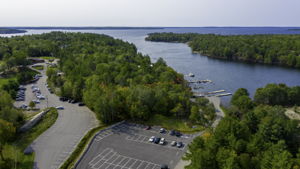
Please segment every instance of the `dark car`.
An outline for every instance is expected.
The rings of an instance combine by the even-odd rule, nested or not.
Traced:
[[[69,100],[67,99],[69,98],[64,97],[60,97],[59,100],[64,102]]]
[[[179,137],[182,135],[180,132],[176,131],[175,134],[178,138]]]
[[[150,130],[151,128],[151,126],[148,126],[144,129],[146,130]]]
[[[154,139],[154,143],[157,144],[159,143],[161,138],[157,137]]]
[[[71,103],[74,104],[78,102],[75,100],[71,100],[70,104]]]
[[[86,105],[82,102],[81,102],[77,105],[80,106],[84,106]]]
[[[169,169],[168,165],[164,164],[162,166],[161,164],[161,169]]]
[[[173,136],[177,133],[173,130],[171,130],[170,133],[171,136]]]
[[[178,142],[176,146],[179,148],[183,147],[183,143],[182,142]]]

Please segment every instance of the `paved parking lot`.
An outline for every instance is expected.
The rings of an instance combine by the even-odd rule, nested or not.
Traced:
[[[82,158],[76,166],[77,169],[159,169],[162,164],[167,164],[169,168],[173,169],[186,151],[187,147],[186,145],[190,143],[193,137],[192,135],[183,135],[182,137],[170,136],[168,131],[164,133],[159,133],[159,127],[153,127],[149,130],[144,130],[145,126],[124,122],[113,127],[100,131],[95,137],[90,146]],[[154,136],[167,139],[164,145],[155,144],[148,141],[151,136]],[[179,148],[170,145],[171,141],[179,141],[183,142],[184,146]]]

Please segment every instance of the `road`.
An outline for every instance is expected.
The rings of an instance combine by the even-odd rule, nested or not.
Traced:
[[[212,125],[212,128],[216,128],[219,123],[221,120],[225,115],[225,114],[221,108],[220,106],[221,102],[221,99],[220,98],[215,96],[210,96],[212,97],[207,97],[207,100],[208,98],[210,102],[213,103],[214,106],[217,111],[216,113],[216,117],[215,120]]]
[[[31,146],[35,152],[34,169],[56,169],[67,159],[70,154],[76,147],[79,142],[86,132],[98,125],[98,122],[93,112],[84,106],[80,107],[76,104],[72,104],[65,102],[61,102],[57,96],[53,94],[50,94],[45,85],[47,78],[45,74],[45,70],[41,71],[42,76],[36,84],[40,89],[42,94],[48,98],[48,103],[49,107],[64,106],[65,110],[59,110],[59,115],[57,120],[54,125],[37,138],[31,145]],[[26,98],[25,102],[28,104],[31,100],[31,99],[35,99],[31,91],[31,85],[27,85]],[[41,108],[47,107],[47,100],[43,100],[38,106]],[[47,64],[39,64],[44,66]]]
[[[209,97],[205,97],[212,103],[213,103],[214,106],[217,111],[216,112],[216,117],[212,125],[213,129],[214,127],[215,129],[221,120],[225,115],[225,114],[221,108],[220,105],[221,103],[221,99],[218,97],[213,96]],[[176,166],[175,169],[182,169],[186,166],[190,164],[190,161],[185,161],[181,159]],[[203,134],[205,132],[201,132],[200,131],[199,136]]]

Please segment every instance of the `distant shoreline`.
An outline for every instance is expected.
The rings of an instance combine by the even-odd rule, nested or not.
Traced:
[[[28,31],[24,30],[17,29],[5,28],[0,28],[0,34],[14,34],[21,33],[25,33]]]
[[[300,27],[299,29],[288,29],[288,31],[300,31]]]
[[[48,27],[50,26],[45,27],[41,26],[42,27],[4,27],[2,28],[9,29],[24,29],[41,30],[59,30],[122,30],[139,29],[151,29],[149,30],[156,29],[165,29],[162,27]]]

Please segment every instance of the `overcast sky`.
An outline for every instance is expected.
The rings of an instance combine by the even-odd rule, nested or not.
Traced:
[[[300,26],[300,0],[0,0],[0,26]]]

